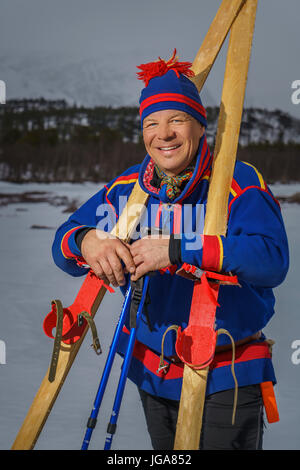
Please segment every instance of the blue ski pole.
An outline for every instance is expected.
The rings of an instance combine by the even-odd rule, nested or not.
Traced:
[[[124,391],[129,368],[132,356],[136,335],[136,331],[138,323],[146,298],[149,280],[149,276],[145,276],[144,278],[142,294],[141,299],[138,299],[139,303],[138,308],[136,314],[135,326],[131,327],[128,345],[123,364],[117,390],[110,420],[107,430],[107,437],[106,435],[104,450],[110,450],[112,442],[113,436],[115,434],[119,412]]]
[[[104,369],[102,375],[100,383],[96,396],[91,414],[88,421],[86,431],[82,445],[81,450],[87,450],[89,445],[93,430],[95,428],[99,411],[111,369],[112,367],[116,352],[120,335],[126,319],[129,307],[130,307],[131,295],[132,289],[130,284],[126,293],[121,313],[119,319],[112,341],[109,352]]]

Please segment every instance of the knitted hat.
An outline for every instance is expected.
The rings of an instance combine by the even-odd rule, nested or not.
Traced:
[[[175,49],[172,57],[167,62],[159,57],[158,61],[138,66],[141,71],[137,73],[139,79],[143,80],[146,87],[142,90],[140,100],[140,115],[142,124],[145,117],[154,112],[162,110],[171,109],[179,110],[190,114],[204,126],[207,127],[206,111],[202,104],[197,88],[194,84],[188,77],[194,76],[194,72],[189,68],[193,65],[189,62],[178,62]]]

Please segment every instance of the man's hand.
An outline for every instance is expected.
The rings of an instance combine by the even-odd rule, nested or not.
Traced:
[[[81,248],[82,255],[86,262],[97,276],[106,283],[110,283],[115,287],[120,286],[125,284],[125,272],[135,273],[136,268],[128,245],[119,239],[103,231],[94,229],[89,231],[84,237],[82,241]],[[122,266],[122,260],[125,267]]]
[[[169,257],[169,236],[149,236],[136,241],[130,246],[130,250],[136,269],[135,273],[130,278],[135,281],[145,274],[149,272],[165,268],[171,264]]]

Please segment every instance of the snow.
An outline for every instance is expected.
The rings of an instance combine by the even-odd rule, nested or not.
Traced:
[[[42,203],[18,203],[0,207],[1,232],[0,257],[2,264],[1,295],[2,317],[0,332],[1,349],[5,346],[6,357],[0,360],[0,450],[10,449],[37,390],[47,370],[51,356],[53,342],[44,335],[42,328],[43,319],[50,310],[51,299],[60,299],[65,307],[72,303],[82,283],[82,278],[72,278],[58,269],[52,261],[51,246],[55,230],[69,215],[62,212],[64,208]],[[300,339],[300,321],[298,315],[298,283],[300,259],[299,205],[283,203],[282,210],[290,243],[291,265],[286,281],[274,291],[277,299],[276,313],[265,331],[268,337],[275,340],[274,361],[278,383],[275,389],[280,415],[280,422],[266,425],[264,449],[299,449],[298,424],[300,416],[298,401],[300,382],[300,364],[292,363],[293,342]],[[91,339],[89,331],[40,436],[35,448],[39,450],[67,449],[72,450],[80,449],[112,337],[119,315],[122,303],[121,295],[117,291],[113,294],[107,293],[95,318],[103,353],[98,357],[90,347]],[[152,449],[137,390],[131,382],[127,381],[119,417],[117,430],[111,449]],[[101,188],[103,184],[15,184],[0,182],[0,193],[21,193],[27,191],[46,191],[54,195],[65,196],[83,202]],[[109,420],[120,371],[121,359],[116,357],[89,449],[103,449],[107,424]],[[274,195],[290,195],[300,191],[300,184],[287,185],[272,185]],[[49,229],[30,229],[32,225],[45,226]]]

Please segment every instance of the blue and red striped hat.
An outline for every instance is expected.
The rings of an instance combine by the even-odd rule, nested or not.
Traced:
[[[154,112],[167,109],[174,109],[186,112],[191,115],[204,126],[207,126],[206,110],[203,106],[197,89],[194,83],[188,77],[194,76],[194,72],[191,69],[192,64],[189,62],[179,62],[176,56],[176,48],[173,55],[169,61],[165,61],[159,57],[158,61],[140,65],[138,68],[142,71],[137,73],[139,79],[143,80],[146,87],[142,90],[140,100],[139,99],[141,123],[145,117]]]

